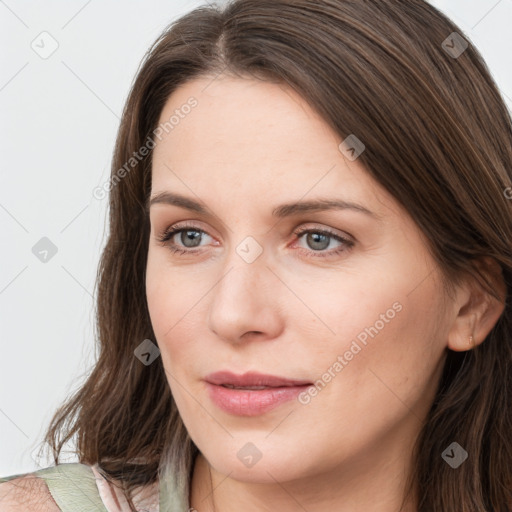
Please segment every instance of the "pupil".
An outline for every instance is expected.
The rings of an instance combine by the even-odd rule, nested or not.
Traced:
[[[181,234],[181,242],[187,247],[195,247],[198,245],[196,244],[188,245],[189,240],[190,241],[194,242],[195,240],[199,242],[200,236],[201,236],[199,232],[197,231],[191,230],[187,230],[189,231],[183,231]]]
[[[307,241],[309,245],[311,241],[310,247],[319,250],[327,248],[329,244],[329,236],[319,233],[307,233]],[[321,241],[323,238],[323,242]]]

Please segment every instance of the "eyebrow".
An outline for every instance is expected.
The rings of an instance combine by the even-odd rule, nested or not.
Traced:
[[[283,218],[303,213],[309,213],[332,210],[343,210],[347,209],[362,213],[377,219],[381,217],[360,204],[335,198],[321,198],[315,200],[294,202],[280,205],[276,207],[272,210],[272,216],[278,218]],[[197,213],[205,216],[210,214],[209,210],[201,203],[193,199],[174,193],[165,191],[157,194],[149,199],[146,207],[147,211],[152,206],[156,204],[164,204],[177,206]]]

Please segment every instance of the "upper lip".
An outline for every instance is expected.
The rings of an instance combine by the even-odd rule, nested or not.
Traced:
[[[286,387],[304,385],[308,385],[312,383],[305,380],[292,379],[266,374],[255,372],[248,372],[238,375],[228,371],[220,371],[209,374],[205,377],[205,381],[217,385],[230,385],[239,387],[250,386]]]

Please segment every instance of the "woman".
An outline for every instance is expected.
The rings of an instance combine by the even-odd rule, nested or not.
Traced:
[[[427,512],[462,510],[504,512],[512,509],[512,334],[512,144],[511,118],[484,61],[452,22],[425,1],[235,0],[222,9],[204,6],[183,17],[158,39],[141,67],[124,110],[109,183],[94,192],[110,195],[110,235],[101,260],[98,284],[99,360],[87,382],[54,416],[46,437],[58,465],[27,475],[11,475],[2,486],[1,510],[42,510],[101,510],[220,511],[237,510]],[[58,464],[59,451],[75,434],[80,464]]]

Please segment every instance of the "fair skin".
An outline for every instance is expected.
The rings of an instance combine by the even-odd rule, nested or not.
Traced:
[[[169,191],[202,203],[209,213],[203,214],[171,204],[155,203],[150,208],[151,233],[149,241],[146,286],[149,312],[171,391],[188,432],[199,450],[190,489],[190,505],[199,511],[289,511],[399,512],[411,463],[411,450],[433,399],[448,348],[467,351],[469,335],[474,335],[474,346],[484,340],[503,308],[465,281],[448,295],[442,285],[443,279],[417,226],[403,209],[367,172],[358,159],[351,161],[338,149],[341,140],[297,93],[283,85],[223,76],[193,80],[175,91],[168,100],[159,120],[163,123],[193,95],[199,104],[158,142],[153,152],[151,197]],[[238,374],[253,371],[316,382],[342,355],[344,366],[306,405],[294,399],[270,411],[247,418],[221,410],[210,398],[203,378],[213,371],[228,370]],[[362,206],[371,213],[348,209],[303,212],[277,219],[270,214],[280,204],[324,198],[342,199]],[[165,247],[156,239],[167,229],[185,221],[197,243],[186,245],[186,233],[174,235]],[[349,360],[344,355],[364,329],[378,324],[378,333]],[[248,236],[256,240],[263,252],[248,264],[236,249]],[[255,445],[263,457],[252,467],[245,466],[236,454],[247,443]],[[328,237],[321,239],[294,234],[298,228],[333,232],[352,241],[352,245]],[[414,496],[405,505],[401,512],[417,512]],[[172,243],[188,254],[174,254],[169,248]],[[211,495],[210,466],[214,491]]]

